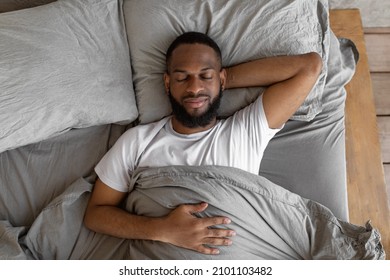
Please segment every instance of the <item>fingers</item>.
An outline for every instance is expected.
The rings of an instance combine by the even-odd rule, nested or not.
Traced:
[[[204,236],[202,241],[202,245],[197,248],[198,251],[204,254],[216,255],[220,253],[219,249],[214,247],[225,246],[230,246],[234,242],[229,238],[236,236],[236,231],[228,229],[212,228],[208,227],[205,229]],[[221,219],[217,218],[213,217],[214,218],[204,218],[200,220],[207,220],[208,224],[216,225]],[[226,218],[221,218],[226,223],[231,223],[230,219]]]
[[[223,246],[228,246],[232,245],[233,241],[227,238],[207,238],[203,241],[206,243],[200,245],[196,250],[201,253],[206,254],[216,255],[220,253],[220,249],[214,247]]]
[[[231,239],[225,238],[208,238],[204,239],[205,244],[212,246],[229,246],[233,243]]]
[[[219,246],[228,246],[232,245],[232,241],[229,239],[223,238],[219,239],[215,238],[208,238],[210,239],[206,239],[204,244],[202,244],[197,248],[195,248],[195,250],[201,253],[206,254],[216,255],[220,253],[220,249],[214,247]]]
[[[226,229],[218,229],[208,228],[207,231],[206,235],[205,233],[205,238],[224,238],[233,237],[237,234],[236,233],[234,230]]]
[[[202,227],[208,229],[208,233],[207,236],[210,237],[231,237],[236,235],[236,234],[233,230],[221,229],[211,229],[210,227],[216,226],[219,225],[227,225],[231,223],[231,222],[230,218],[226,217],[217,216],[215,217],[209,217],[199,218],[196,223],[201,223]],[[181,205],[185,210],[183,211],[187,211],[192,214],[201,212],[205,210],[208,206],[208,204],[204,202],[203,202],[199,204],[189,205]]]
[[[203,212],[208,207],[207,203],[203,202],[198,204],[184,204],[179,206],[168,216],[169,224],[176,229],[174,233],[172,231],[167,239],[167,242],[183,247],[197,251],[204,254],[218,254],[221,252],[215,247],[224,246],[230,246],[234,242],[230,239],[237,234],[234,230],[218,227],[219,226],[227,225],[231,223],[231,220],[227,217],[223,217],[219,216],[215,217],[210,217],[198,218],[193,214]]]
[[[204,254],[211,255],[218,255],[220,252],[221,251],[217,248],[209,247],[205,245],[201,245],[196,251],[197,251]]]
[[[232,245],[233,241],[229,238],[234,236],[236,235],[235,231],[226,229],[208,229],[206,234],[202,241],[204,245],[205,244],[212,246],[228,246]]]
[[[204,226],[223,225],[232,223],[230,219],[226,217],[211,217],[209,218],[202,218],[205,223]],[[208,207],[208,203],[204,202],[202,202],[202,203],[190,205],[183,205],[179,206],[181,207],[190,214],[193,214],[202,212]]]
[[[231,223],[231,220],[229,218],[225,217],[211,217],[207,218],[202,218],[205,225],[206,226],[211,227],[209,226],[220,225],[226,225]]]
[[[197,212],[202,212],[208,207],[208,203],[204,202],[202,202],[198,204],[191,204],[183,205],[181,206],[187,210],[190,214],[199,213]]]
[[[214,248],[203,245],[199,246],[196,250],[197,251],[200,253],[210,255],[217,255],[221,252],[220,251],[218,248]]]

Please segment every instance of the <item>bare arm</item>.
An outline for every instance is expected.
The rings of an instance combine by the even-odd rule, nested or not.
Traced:
[[[210,229],[211,226],[230,223],[230,220],[225,217],[197,218],[191,214],[198,212],[202,212],[209,206],[205,203],[194,205],[181,205],[174,210],[167,216],[159,218],[153,218],[131,214],[117,206],[125,199],[127,193],[119,192],[111,188],[98,179],[96,183],[85,213],[84,222],[87,227],[92,230],[98,232],[121,238],[134,239],[155,240],[170,243],[175,245],[207,254],[218,254],[220,250],[206,246],[205,244],[213,246],[230,245],[231,241],[228,237],[233,236],[235,234],[232,230],[216,229]]]
[[[304,55],[274,57],[256,60],[227,68],[226,88],[252,87],[255,86],[268,86],[263,95],[263,104],[268,123],[270,128],[278,128],[286,122],[295,112],[303,102],[315,84],[322,69],[322,61],[320,57],[317,53],[302,54]]]

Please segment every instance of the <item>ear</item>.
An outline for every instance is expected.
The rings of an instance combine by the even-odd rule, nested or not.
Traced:
[[[222,68],[219,75],[220,75],[221,86],[222,90],[225,90],[226,88],[227,72],[225,68]]]
[[[165,91],[167,95],[169,94],[170,84],[170,77],[168,73],[166,71],[164,74],[163,80],[164,78],[164,83]]]

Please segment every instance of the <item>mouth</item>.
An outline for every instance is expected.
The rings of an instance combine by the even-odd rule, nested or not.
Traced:
[[[204,95],[199,95],[201,96],[192,97],[188,97],[184,98],[183,103],[186,107],[188,107],[192,109],[198,109],[202,107],[208,103],[209,97]]]

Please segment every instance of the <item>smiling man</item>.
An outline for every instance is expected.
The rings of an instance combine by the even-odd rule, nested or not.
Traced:
[[[192,214],[204,211],[208,206],[207,201],[195,205],[185,204],[179,206],[166,216],[160,217],[148,217],[131,214],[119,207],[131,190],[129,187],[132,174],[139,167],[151,167],[177,165],[218,165],[235,167],[257,174],[264,151],[269,141],[300,106],[316,82],[323,66],[319,54],[311,53],[293,56],[284,56],[260,59],[224,68],[222,66],[221,52],[217,44],[205,34],[194,32],[188,32],[180,36],[172,43],[167,52],[167,70],[164,76],[165,88],[172,105],[172,115],[152,124],[136,126],[124,133],[109,152],[104,156],[95,169],[99,178],[96,183],[85,214],[85,224],[92,230],[122,238],[152,240],[160,241],[207,254],[219,254],[218,247],[231,245],[236,233],[226,227],[231,221],[229,217],[215,217],[197,218]],[[223,121],[216,118],[223,90],[231,88],[253,87],[255,86],[267,86],[265,92],[253,103]],[[216,225],[225,225],[217,229]]]
[[[173,116],[172,120],[174,128],[177,132],[186,134],[207,129],[215,125],[217,113],[222,95],[223,87],[225,83],[226,73],[221,64],[221,56],[219,48],[210,40],[207,45],[201,44],[178,44],[182,41],[176,40],[167,51],[167,71],[164,77],[166,91],[169,96],[171,103],[173,112]],[[171,59],[173,55],[175,59]],[[193,33],[189,33],[188,36]]]

